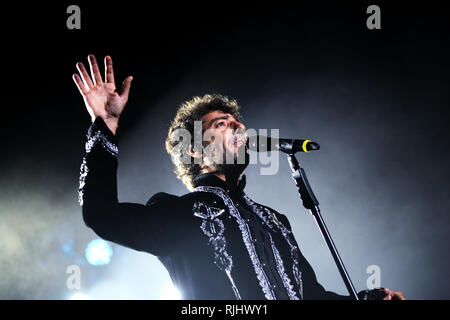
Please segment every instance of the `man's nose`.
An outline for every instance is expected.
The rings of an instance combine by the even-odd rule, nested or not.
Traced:
[[[232,129],[236,132],[239,132],[244,133],[245,131],[245,125],[240,122],[236,121],[233,121],[232,125]]]

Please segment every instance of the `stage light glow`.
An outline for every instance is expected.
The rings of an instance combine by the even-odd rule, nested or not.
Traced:
[[[101,239],[97,239],[90,241],[85,250],[85,255],[88,262],[92,265],[96,266],[109,264],[111,260],[112,254],[113,256],[113,251],[110,245],[105,241]]]
[[[66,242],[61,246],[61,250],[67,255],[72,256],[74,255],[74,249],[73,251],[74,245],[74,240],[72,238],[68,238]]]
[[[72,295],[69,299],[70,300],[86,300],[90,299],[84,294],[80,293],[76,293]]]
[[[172,284],[171,284],[167,286],[162,290],[162,299],[167,300],[181,300],[181,295],[177,288]]]

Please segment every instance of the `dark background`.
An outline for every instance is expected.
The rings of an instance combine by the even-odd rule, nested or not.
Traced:
[[[449,60],[447,15],[442,2],[429,1],[421,4],[398,0],[394,3],[357,1],[345,2],[249,3],[212,2],[180,5],[176,1],[157,6],[149,2],[64,2],[57,4],[12,4],[4,8],[2,22],[2,72],[4,83],[0,132],[3,150],[0,160],[0,297],[4,299],[64,299],[72,293],[65,287],[67,265],[79,264],[83,271],[83,292],[92,298],[158,299],[157,289],[170,279],[155,258],[113,245],[116,253],[110,265],[96,268],[88,265],[83,258],[85,245],[97,236],[83,225],[77,201],[78,176],[89,118],[80,95],[71,78],[77,61],[87,62],[87,54],[94,53],[100,63],[107,54],[113,57],[117,84],[128,75],[134,76],[129,102],[120,122],[119,200],[143,203],[154,193],[163,191],[180,195],[187,191],[172,172],[172,165],[164,147],[165,135],[178,105],[193,96],[212,92],[221,93],[239,100],[247,128],[279,128],[281,136],[314,139],[322,145],[320,152],[300,156],[319,201],[326,222],[357,289],[365,289],[368,265],[380,266],[382,286],[402,291],[410,299],[450,299],[448,213],[450,206],[448,194],[449,164]],[[315,269],[320,282],[329,290],[345,294],[345,288],[312,219],[299,204],[286,160],[281,154],[278,175],[260,176],[258,166],[249,166],[247,193],[254,199],[288,215],[301,249]],[[81,7],[81,30],[68,30],[66,9],[72,3]],[[381,7],[381,30],[368,30],[366,9],[372,3]],[[61,246],[72,243],[71,254],[63,253]]]

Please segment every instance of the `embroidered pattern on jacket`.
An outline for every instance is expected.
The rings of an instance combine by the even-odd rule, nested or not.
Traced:
[[[90,136],[88,136],[88,139],[85,145],[86,153],[89,153],[96,144],[96,143],[100,141],[103,148],[109,153],[115,157],[117,157],[118,153],[118,148],[115,144],[108,140],[108,139],[99,129],[94,135]]]
[[[85,144],[85,148],[86,154],[89,154],[97,143],[100,142],[103,148],[110,154],[116,158],[118,154],[118,148],[115,144],[108,140],[108,138],[99,130],[92,136],[90,129],[87,135],[87,140]],[[81,207],[84,202],[83,198],[84,196],[84,188],[87,175],[89,170],[86,161],[86,157],[83,157],[82,163],[80,169],[79,185],[78,194],[78,201]]]
[[[294,244],[295,242],[292,237],[292,234],[287,227],[282,224],[276,217],[275,213],[274,213],[267,208],[257,204],[252,200],[244,193],[244,198],[246,202],[268,226],[269,228],[273,229],[274,225],[277,226],[280,231],[287,242],[290,249],[291,256],[293,263],[292,269],[294,276],[295,280],[298,285],[300,293],[300,298],[303,299],[303,286],[300,268],[299,267],[299,251],[298,247]],[[277,263],[277,268],[280,275],[291,299],[293,299],[293,296],[291,297],[292,286],[282,264],[281,256],[279,256],[281,264]],[[279,251],[273,245],[277,252]],[[276,255],[275,250],[274,253]]]
[[[84,188],[85,184],[85,180],[89,170],[87,164],[86,159],[84,156],[82,162],[80,169],[79,185],[78,194],[78,201],[81,207],[83,204]]]
[[[209,192],[215,194],[221,198],[229,209],[230,213],[236,220],[241,231],[242,237],[248,252],[261,287],[265,296],[269,300],[275,300],[276,298],[266,274],[265,273],[261,263],[257,255],[256,250],[253,244],[253,240],[248,225],[242,217],[241,217],[239,212],[234,205],[232,201],[222,188],[216,187],[204,186],[201,186],[194,188],[193,192]]]
[[[230,281],[235,295],[238,300],[242,299],[231,275],[232,265],[233,267],[232,257],[226,252],[226,240],[224,236],[224,231],[225,229],[223,221],[218,217],[225,212],[225,209],[214,208],[209,206],[203,202],[195,202],[193,208],[193,215],[202,219],[201,230],[209,239],[207,244],[212,246],[214,251],[214,262],[219,269],[225,272]]]
[[[275,244],[270,233],[269,234],[269,235],[271,243],[271,247],[274,254],[278,272],[283,282],[284,286],[287,290],[290,300],[300,300],[297,296],[293,286],[290,279],[286,273],[285,270],[284,266],[283,261],[279,252],[275,245]]]

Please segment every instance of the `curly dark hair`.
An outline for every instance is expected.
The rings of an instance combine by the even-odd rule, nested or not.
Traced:
[[[177,176],[191,192],[194,187],[193,180],[200,172],[202,168],[201,164],[195,163],[192,157],[188,153],[189,149],[194,143],[194,121],[201,121],[203,116],[212,111],[220,111],[231,114],[237,121],[242,121],[242,117],[239,112],[240,107],[236,100],[227,97],[219,94],[207,94],[201,97],[196,96],[180,105],[174,119],[171,123],[166,141],[166,149],[170,156],[175,166],[175,172]],[[188,130],[191,136],[191,140],[190,144],[181,144],[181,147],[176,147],[182,142],[174,136],[174,132],[178,129],[184,129]],[[184,161],[186,158],[191,160]]]

